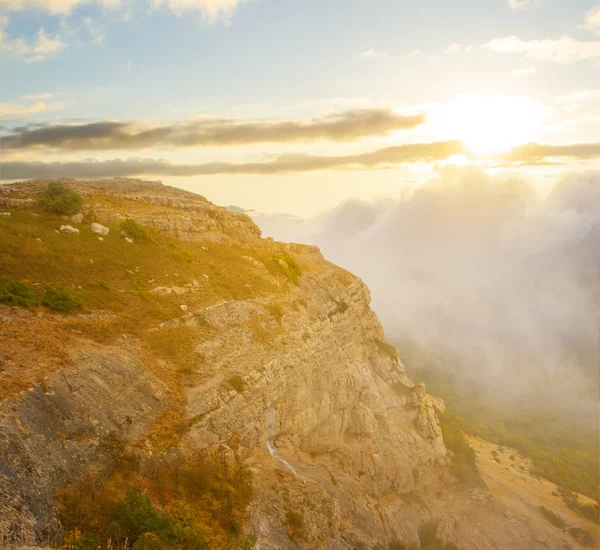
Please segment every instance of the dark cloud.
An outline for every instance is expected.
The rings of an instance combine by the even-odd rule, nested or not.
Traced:
[[[431,162],[443,159],[463,152],[463,145],[457,141],[415,143],[381,149],[366,153],[342,156],[329,156],[286,154],[275,157],[272,161],[241,163],[215,162],[196,164],[176,164],[169,161],[149,158],[114,159],[105,161],[41,162],[8,161],[2,164],[1,177],[6,180],[57,177],[90,178],[137,176],[144,175],[167,176],[191,176],[229,174],[273,174],[332,169],[366,169],[381,168],[397,164],[417,162]]]
[[[550,158],[563,158],[585,160],[600,158],[600,142],[595,143],[583,143],[563,145],[553,145],[533,143],[526,144],[515,148],[504,156],[504,160],[510,162],[516,162],[526,164],[536,164],[541,163]]]
[[[218,147],[271,142],[324,141],[345,142],[373,136],[386,135],[395,130],[411,129],[424,123],[424,114],[400,115],[389,109],[364,109],[344,112],[308,120],[260,121],[243,121],[215,118],[177,124],[147,125],[140,123],[108,121],[84,124],[66,124],[48,125],[40,128],[30,127],[17,128],[1,140],[4,149],[26,149],[47,148],[76,151],[81,150],[138,150],[160,147]]]

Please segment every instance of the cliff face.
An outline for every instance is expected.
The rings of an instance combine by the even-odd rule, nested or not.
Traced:
[[[101,476],[110,468],[116,441],[135,448],[141,457],[176,454],[191,457],[216,448],[253,471],[253,500],[247,512],[247,527],[260,549],[311,548],[373,548],[396,539],[419,546],[419,529],[426,523],[435,523],[439,540],[467,548],[577,548],[557,529],[505,509],[482,488],[463,490],[449,474],[447,453],[436,413],[444,405],[407,377],[397,351],[385,343],[383,329],[369,305],[370,293],[360,279],[324,260],[315,247],[287,245],[260,238],[260,231],[247,216],[220,209],[198,196],[148,181],[67,182],[85,197],[80,236],[42,235],[43,246],[62,246],[60,239],[83,239],[91,220],[106,224],[116,237],[118,220],[128,218],[199,245],[204,257],[201,269],[191,260],[148,274],[146,294],[161,307],[155,318],[137,323],[134,311],[95,309],[83,313],[56,315],[5,308],[0,311],[8,350],[2,360],[2,373],[7,384],[0,406],[0,538],[8,548],[52,540],[60,531],[53,504],[55,490],[88,472]],[[44,181],[0,187],[0,210],[11,211],[0,232],[16,221],[17,214],[32,208]],[[65,358],[27,337],[42,331],[63,339]],[[298,545],[286,531],[286,514],[291,509],[303,517],[303,541]],[[164,427],[185,426],[168,446],[159,444]],[[185,376],[172,368],[173,356],[187,348]],[[175,341],[183,333],[187,341],[162,354],[156,343]],[[110,268],[110,257],[90,258],[95,269]],[[136,280],[153,265],[126,268]],[[128,286],[118,289],[126,299]]]

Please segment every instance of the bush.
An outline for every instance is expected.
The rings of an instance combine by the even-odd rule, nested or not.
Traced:
[[[57,311],[70,311],[81,306],[82,304],[81,300],[73,296],[62,287],[54,287],[47,285],[42,297],[41,302],[44,306]]]
[[[302,273],[300,268],[292,257],[287,254],[283,255],[275,255],[273,258],[283,273],[287,278],[290,282],[297,286],[300,286],[299,277]]]
[[[292,540],[303,539],[305,535],[303,525],[303,519],[302,515],[298,512],[292,511],[286,511],[286,518],[287,534]]]
[[[229,382],[232,387],[238,392],[240,393],[244,391],[246,385],[244,379],[239,375],[234,375],[230,377]]]
[[[0,304],[10,305],[8,306],[28,307],[38,305],[39,301],[32,287],[25,283],[19,281],[2,278],[0,280]]]
[[[451,453],[450,464],[450,469],[454,476],[461,482],[479,485],[484,485],[476,465],[476,458],[475,453],[468,443],[460,426],[459,419],[449,411],[446,412],[439,414],[440,424],[442,429],[444,441],[447,448]]]
[[[40,197],[39,202],[42,209],[53,213],[70,216],[78,213],[81,207],[83,201],[81,195],[71,189],[65,185],[59,182],[52,182],[46,186]]]
[[[551,510],[543,506],[540,506],[539,509],[543,516],[551,523],[555,526],[561,529],[565,528],[566,524],[565,520],[560,516],[555,513]]]
[[[151,240],[149,235],[144,227],[140,224],[131,218],[128,218],[120,222],[121,229],[131,238],[135,240]]]

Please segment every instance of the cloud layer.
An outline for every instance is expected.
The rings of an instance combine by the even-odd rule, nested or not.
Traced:
[[[6,180],[57,177],[90,178],[136,176],[143,175],[170,176],[191,176],[229,174],[275,174],[332,169],[373,169],[405,163],[438,161],[463,152],[462,143],[455,141],[444,142],[415,143],[381,149],[371,152],[341,156],[326,156],[302,154],[286,154],[278,156],[270,161],[241,163],[213,162],[197,164],[176,164],[162,159],[142,158],[116,159],[104,161],[87,160],[83,161],[65,162],[10,161],[1,164],[1,177]]]
[[[337,142],[345,142],[368,137],[386,135],[394,131],[414,128],[424,122],[424,114],[400,115],[390,109],[364,109],[345,112],[308,120],[262,121],[241,121],[230,119],[207,119],[179,124],[163,125],[145,125],[137,123],[111,121],[83,124],[45,126],[40,128],[19,128],[2,139],[2,148],[7,149],[24,149],[47,148],[67,150],[139,150],[160,147],[215,147],[272,142],[287,142],[327,140]]]

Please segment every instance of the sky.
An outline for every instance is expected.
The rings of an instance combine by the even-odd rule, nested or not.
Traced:
[[[438,177],[448,166],[471,167],[498,178],[527,177],[542,194],[567,173],[600,168],[600,4],[595,0],[424,0],[417,2],[386,0],[4,0],[0,24],[2,38],[0,109],[2,124],[2,181],[47,177],[144,177],[201,193],[217,204],[233,204],[262,212],[312,216],[333,208],[342,201],[398,198],[406,187],[417,187]]]

